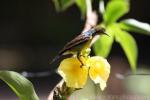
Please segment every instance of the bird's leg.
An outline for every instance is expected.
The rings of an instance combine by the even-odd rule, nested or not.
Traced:
[[[81,56],[80,52],[77,53],[77,58],[81,64],[80,68],[82,68],[83,64],[84,65],[81,59],[82,54]]]

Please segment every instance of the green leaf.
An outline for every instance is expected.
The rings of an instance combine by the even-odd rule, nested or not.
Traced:
[[[86,12],[86,0],[76,0],[76,3],[79,8],[81,12],[83,17],[85,16]]]
[[[53,1],[55,5],[56,10],[58,11],[65,10],[72,5],[75,1],[76,0],[53,0]]]
[[[102,91],[98,90],[100,91],[97,91],[97,88],[93,81],[90,79],[88,79],[84,87],[85,88],[79,89],[75,91],[70,95],[69,100],[93,100],[93,98],[96,98],[97,94]]]
[[[112,46],[114,39],[114,34],[113,30],[110,29],[112,28],[108,28],[107,27],[106,32],[109,36],[104,35],[99,38],[96,42],[93,47],[94,49],[95,54],[106,58],[109,54],[112,47]]]
[[[108,3],[106,7],[106,10],[104,14],[104,21],[106,25],[110,24],[117,21],[117,20],[125,14],[128,13],[129,9],[129,2],[128,2],[125,0],[113,0],[109,2]]]
[[[127,57],[131,67],[132,71],[135,71],[136,69],[137,60],[138,50],[136,42],[134,38],[127,32],[123,31],[117,26],[115,26],[114,29],[114,31],[116,31],[115,37],[117,42],[120,44],[124,51]]]
[[[121,28],[126,30],[129,31],[141,33],[147,35],[149,35],[150,37],[150,24],[141,22],[134,19],[128,19],[124,20],[120,22],[120,26]]]
[[[105,9],[104,0],[100,0],[99,5],[99,11],[102,15],[105,11]]]
[[[8,84],[8,85],[17,95],[20,99],[21,100],[39,100],[39,99],[34,90],[34,88],[31,82],[21,75],[15,72],[11,71],[0,71],[0,79],[4,81],[4,82]]]

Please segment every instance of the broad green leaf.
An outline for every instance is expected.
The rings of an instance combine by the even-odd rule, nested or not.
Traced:
[[[136,69],[137,60],[138,50],[136,42],[134,38],[127,32],[123,31],[116,26],[115,28],[114,26],[114,30],[116,31],[115,37],[117,42],[120,44],[124,51],[127,57],[131,67],[132,71],[135,71]]]
[[[8,84],[8,85],[17,95],[20,99],[21,100],[39,100],[38,96],[36,94],[33,86],[31,82],[21,75],[15,72],[11,71],[0,71],[0,79],[4,81],[4,82]]]
[[[83,17],[85,16],[86,12],[86,0],[76,0],[76,3],[79,8],[81,12]]]
[[[134,19],[127,19],[125,20],[124,20],[120,22],[120,26],[121,28],[126,30],[129,31],[141,33],[146,35],[150,35],[150,24],[141,22]]]
[[[110,24],[117,21],[117,20],[125,14],[128,13],[129,9],[129,2],[126,1],[128,0],[113,0],[109,2],[108,3],[106,7],[106,10],[104,14],[104,21],[106,25]]]
[[[102,15],[105,11],[105,9],[104,0],[100,0],[99,5],[99,11]]]
[[[84,88],[74,91],[71,95],[68,100],[93,100],[94,97],[95,99],[99,92],[100,94],[101,92],[100,88],[99,91],[97,91],[98,89],[97,90],[98,86],[97,88],[96,86],[92,80],[90,79],[88,79],[84,87]]]
[[[108,28],[107,27],[106,32],[109,36],[104,35],[99,38],[96,42],[93,47],[94,49],[95,54],[106,58],[109,54],[112,47],[112,46],[114,39],[114,34],[113,30],[110,29],[112,28]]]
[[[53,0],[54,3],[57,11],[65,10],[73,4],[75,0]]]

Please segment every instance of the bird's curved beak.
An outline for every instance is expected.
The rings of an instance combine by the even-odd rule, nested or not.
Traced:
[[[110,36],[108,33],[104,32],[104,35],[111,37]]]

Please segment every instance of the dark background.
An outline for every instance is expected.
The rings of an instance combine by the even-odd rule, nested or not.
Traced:
[[[78,34],[79,34],[84,26],[84,20],[81,19],[80,11],[75,5],[71,7],[65,11],[60,13],[56,12],[55,8],[51,0],[1,0],[0,3],[0,69],[8,70],[12,70],[20,72],[25,71],[34,72],[45,71],[49,70],[51,66],[49,64],[51,60],[63,46],[67,41],[69,41]],[[149,3],[150,5],[150,0],[131,0],[131,9],[129,13],[122,18],[134,18],[143,22],[150,23],[150,14],[149,12],[150,8]],[[138,64],[150,65],[150,52],[149,54],[150,48],[150,40],[148,36],[140,35],[142,34],[131,33],[135,38],[137,42],[139,49]],[[47,96],[50,90],[56,81],[59,77],[55,75],[39,78],[31,78],[38,92],[46,95]],[[111,53],[107,60],[112,60],[114,56],[121,57],[127,64],[127,60],[123,52],[123,51],[116,42],[113,46]],[[0,98],[6,97],[2,91],[7,91],[10,96],[13,94],[4,83],[0,80]],[[95,1],[94,8],[99,7]],[[39,87],[43,86],[43,88]]]

